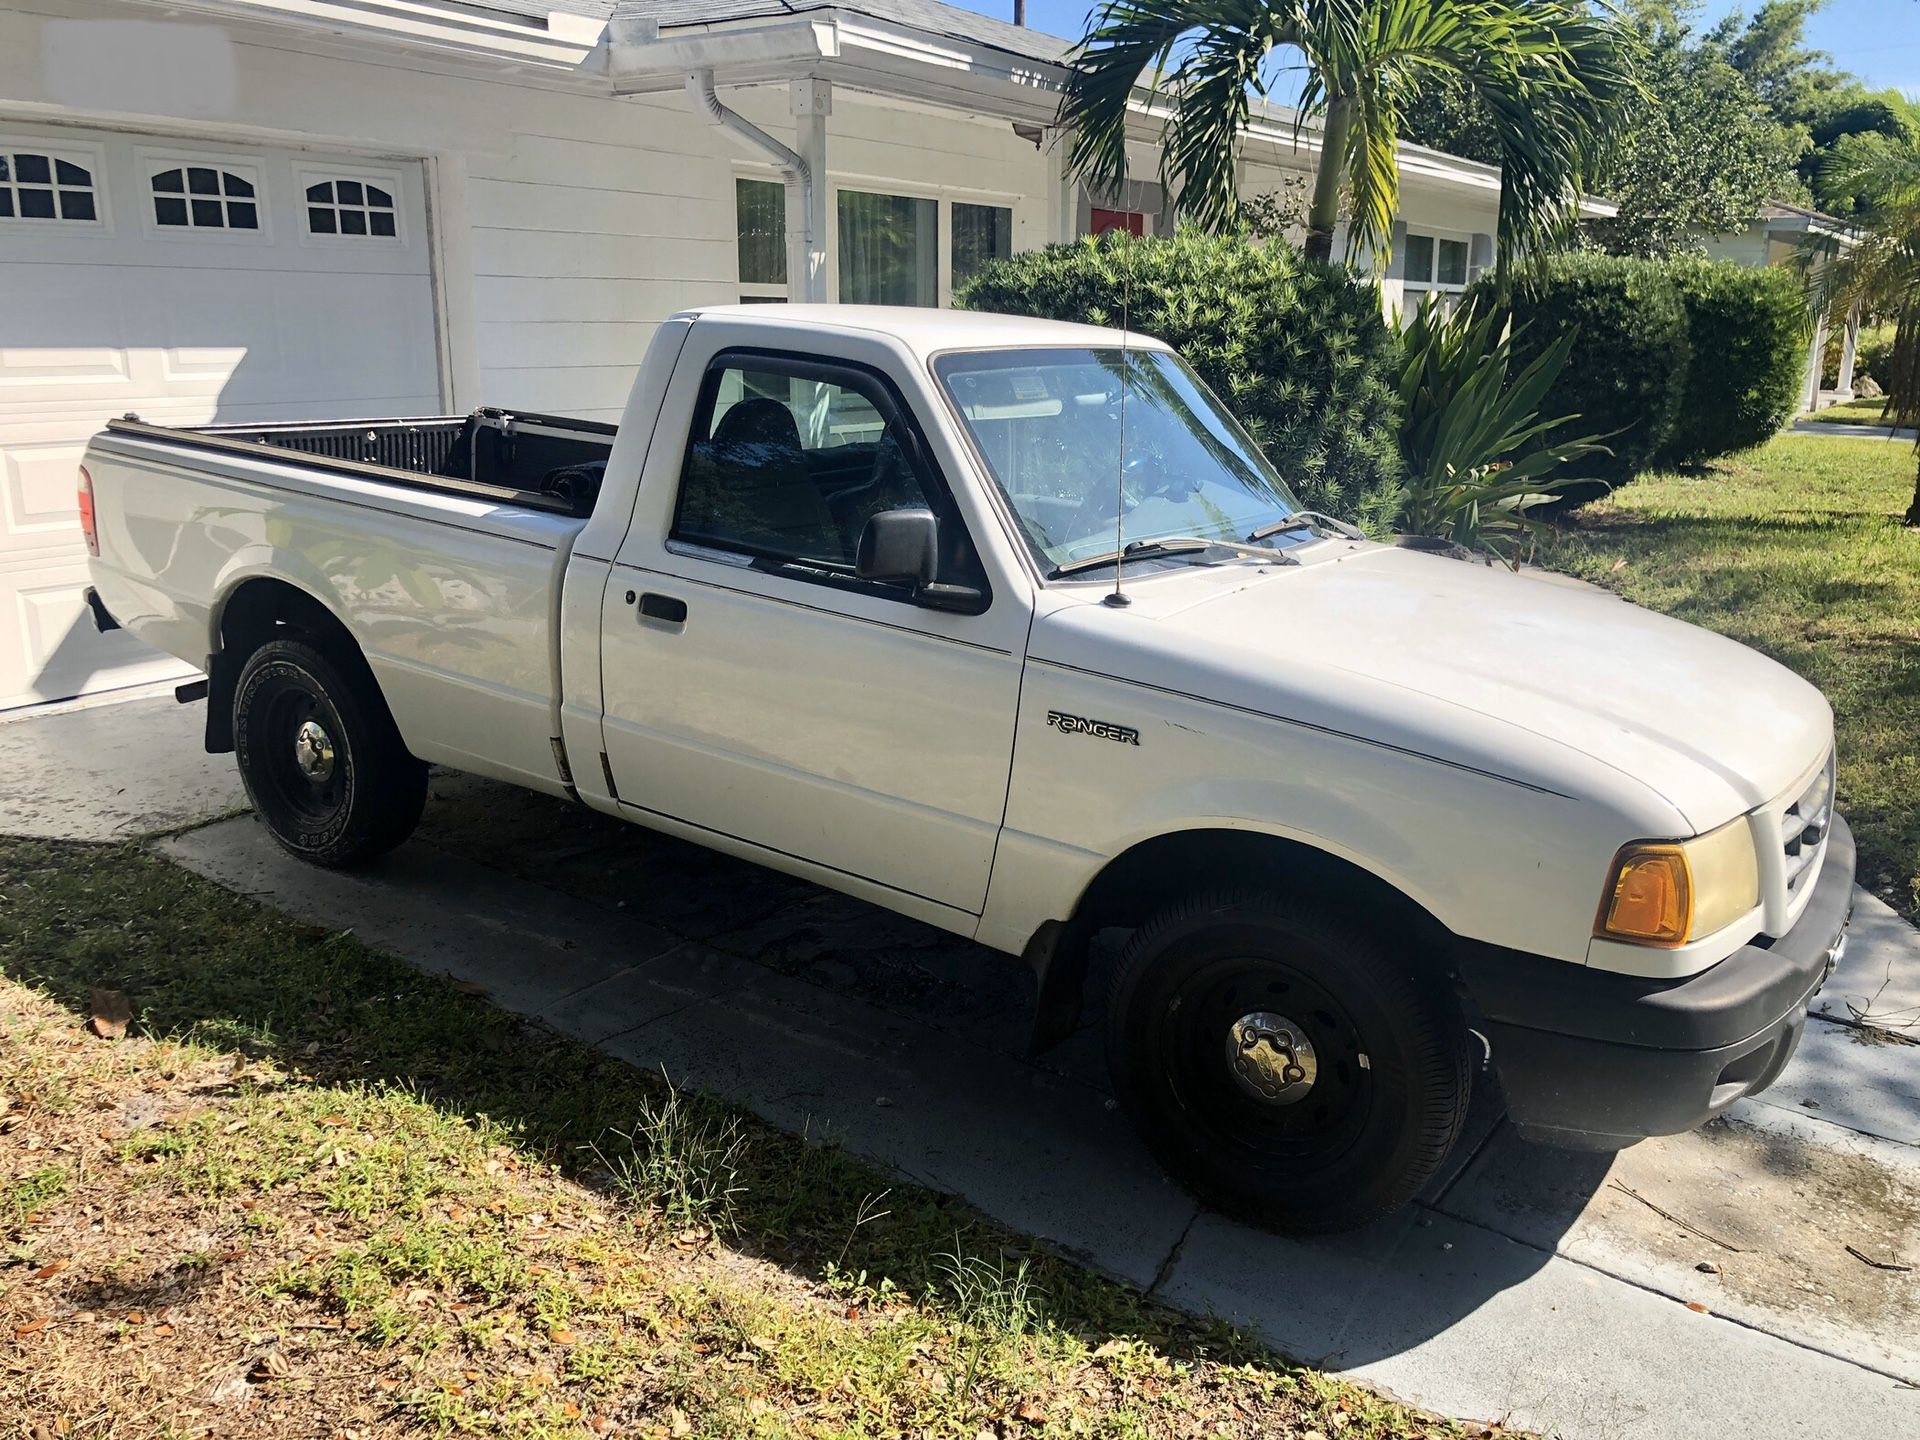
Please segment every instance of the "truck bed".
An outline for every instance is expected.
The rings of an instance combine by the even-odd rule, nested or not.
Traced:
[[[262,444],[288,453],[281,458],[318,469],[369,477],[414,488],[496,501],[585,519],[591,515],[617,427],[590,421],[486,407],[466,415],[172,427],[151,424],[132,416],[108,422],[110,431],[210,449],[256,452]]]

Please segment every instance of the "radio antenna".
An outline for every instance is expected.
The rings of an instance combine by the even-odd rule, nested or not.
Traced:
[[[1130,359],[1129,340],[1131,275],[1134,259],[1134,238],[1130,230],[1122,227],[1123,247],[1126,252],[1126,262],[1123,270],[1120,414],[1118,456],[1116,466],[1114,588],[1102,601],[1106,606],[1117,608],[1128,606],[1130,599],[1121,588],[1124,559],[1124,482],[1126,461],[1127,411],[1130,382]],[[1123,205],[1127,197],[1125,159],[1123,146],[1121,165],[1121,195]]]

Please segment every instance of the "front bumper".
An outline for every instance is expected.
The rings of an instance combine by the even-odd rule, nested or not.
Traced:
[[[1512,1120],[1524,1138],[1570,1148],[1614,1150],[1650,1136],[1679,1133],[1701,1124],[1743,1096],[1763,1090],[1777,1078],[1798,1046],[1809,1004],[1844,951],[1856,863],[1854,842],[1844,819],[1835,814],[1815,890],[1792,929],[1775,940],[1751,944],[1700,974],[1673,982],[1610,973],[1469,942],[1462,944],[1458,968],[1484,1031]]]

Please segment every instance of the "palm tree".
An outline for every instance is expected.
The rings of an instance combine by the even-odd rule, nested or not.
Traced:
[[[1847,254],[1834,257],[1824,272],[1824,298],[1832,313],[1843,317],[1856,312],[1890,318],[1896,327],[1883,414],[1894,425],[1920,425],[1920,138],[1909,134],[1898,139],[1878,134],[1847,136],[1822,163],[1819,176],[1822,194],[1855,193],[1865,198],[1866,234]],[[1916,466],[1915,494],[1903,520],[1910,526],[1920,526],[1920,465]]]
[[[1629,94],[1634,93],[1631,35],[1608,13],[1595,14],[1582,0],[1105,0],[1094,24],[1075,52],[1060,119],[1072,132],[1068,164],[1097,188],[1116,189],[1125,178],[1124,141],[1128,102],[1146,70],[1172,107],[1162,150],[1162,180],[1176,190],[1182,216],[1215,231],[1232,223],[1239,205],[1235,180],[1238,135],[1249,120],[1252,94],[1265,94],[1264,62],[1278,48],[1298,50],[1308,72],[1299,112],[1323,117],[1322,146],[1307,221],[1308,258],[1330,260],[1343,183],[1353,195],[1347,253],[1387,256],[1398,199],[1397,145],[1402,105],[1421,81],[1454,76],[1484,102],[1501,149],[1503,171],[1498,238],[1501,259],[1552,238],[1566,224]],[[1162,75],[1178,50],[1178,69]]]

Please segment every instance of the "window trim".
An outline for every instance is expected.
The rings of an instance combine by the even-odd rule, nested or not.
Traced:
[[[994,590],[978,543],[967,524],[953,488],[939,464],[921,422],[890,377],[876,367],[853,361],[760,347],[735,346],[717,352],[706,362],[695,397],[689,429],[676,469],[675,489],[665,542],[671,552],[726,569],[751,569],[763,575],[925,610],[901,584],[859,580],[856,576],[822,569],[803,569],[800,559],[733,545],[721,546],[679,533],[688,468],[703,425],[710,430],[714,404],[723,374],[729,369],[776,368],[788,377],[858,389],[873,404],[889,428],[898,424],[909,438],[924,477],[934,492],[927,496],[942,526],[956,524],[973,558],[973,572],[983,599],[975,614],[984,614],[992,605]],[[863,383],[850,387],[845,383],[850,379]]]
[[[357,162],[333,165],[296,161],[293,166],[294,194],[297,202],[295,222],[301,244],[324,248],[346,247],[363,251],[369,248],[407,249],[412,241],[408,221],[411,199],[407,189],[404,172],[382,166]],[[341,180],[374,184],[392,197],[396,234],[391,236],[316,233],[310,228],[307,191],[311,185]]]
[[[16,214],[0,218],[7,233],[17,236],[38,231],[70,238],[83,234],[112,234],[104,149],[94,144],[15,133],[0,133],[0,153],[10,157],[22,153],[46,156],[50,163],[63,160],[87,171],[96,214],[92,220],[21,216],[17,212],[17,178],[6,183],[5,187],[16,194]],[[55,170],[52,189],[77,189],[81,187],[60,185]]]
[[[266,162],[262,156],[222,152],[139,148],[136,153],[142,188],[140,199],[144,233],[178,243],[226,243],[240,245],[269,245],[273,242],[272,211]],[[174,169],[206,168],[233,173],[252,184],[258,227],[252,230],[234,228],[225,224],[219,227],[173,226],[159,224],[155,211],[153,181],[163,171]]]

